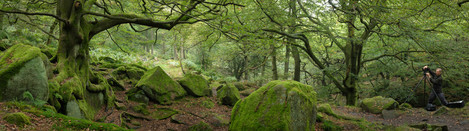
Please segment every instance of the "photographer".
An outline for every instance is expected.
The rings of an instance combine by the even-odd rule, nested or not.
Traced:
[[[427,80],[431,82],[432,83],[434,92],[430,93],[429,100],[427,106],[434,106],[431,104],[435,99],[437,96],[442,104],[446,106],[447,106],[448,102],[446,100],[442,91],[442,86],[443,80],[441,76],[442,70],[441,68],[437,68],[436,71],[437,72],[434,72],[427,67],[429,66],[424,66],[423,69],[427,78]]]

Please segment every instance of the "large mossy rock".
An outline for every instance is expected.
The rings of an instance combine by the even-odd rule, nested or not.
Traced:
[[[44,55],[39,48],[27,45],[17,44],[0,54],[0,101],[21,100],[22,98],[22,94],[27,91],[31,93],[35,99],[47,101],[49,92],[48,85],[48,76],[51,72],[49,62],[47,56]]]
[[[153,69],[150,70],[145,73],[137,84],[136,86],[139,90],[143,90],[143,91],[148,98],[152,101],[162,104],[168,104],[173,100],[180,98],[186,95],[187,94],[186,92],[181,85],[180,85],[174,80],[166,74],[162,68],[158,66]]]
[[[178,81],[181,85],[187,92],[189,94],[193,96],[199,97],[204,96],[209,96],[211,95],[211,91],[209,86],[208,81],[201,76],[196,74],[188,73],[190,74],[185,74],[183,78],[182,79]]]
[[[372,98],[366,98],[361,102],[360,106],[365,110],[372,113],[377,114],[381,113],[384,110],[388,110],[398,108],[399,105],[398,102],[391,98],[387,98],[380,96],[376,96]]]
[[[231,114],[231,123],[229,129],[233,131],[246,130],[289,130],[294,131],[298,130],[305,131],[315,130],[316,112],[316,93],[312,87],[295,81],[271,81],[244,99],[236,103]]]
[[[135,65],[123,65],[113,71],[112,74],[112,76],[119,80],[126,79],[133,80],[137,80],[137,81],[141,79],[141,78],[145,73],[146,69],[142,67]]]
[[[218,99],[221,104],[226,105],[234,106],[239,99],[240,101],[240,94],[237,88],[232,84],[226,84],[219,88],[217,92],[217,97]]]

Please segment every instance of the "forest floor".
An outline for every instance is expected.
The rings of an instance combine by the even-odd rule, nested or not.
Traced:
[[[347,116],[351,116],[357,118],[363,118],[370,122],[381,124],[385,126],[391,126],[395,127],[409,125],[413,125],[425,123],[433,125],[444,125],[448,126],[449,131],[469,131],[469,115],[468,117],[469,105],[463,108],[457,109],[449,109],[448,112],[441,114],[436,113],[436,111],[430,112],[422,108],[413,108],[402,111],[401,115],[395,118],[390,118],[386,119],[380,114],[374,114],[364,111],[359,108],[354,108],[342,106],[332,106],[333,111],[338,114]],[[438,108],[443,108],[442,106]]]
[[[176,101],[170,105],[162,105],[150,103],[145,107],[147,111],[136,111],[133,107],[137,107],[141,104],[132,101],[124,102],[125,109],[107,109],[103,108],[97,115],[94,121],[109,123],[113,123],[130,129],[141,130],[187,130],[192,126],[202,122],[209,124],[215,130],[228,130],[232,107],[218,104],[217,103],[216,97],[186,97]],[[384,119],[382,115],[369,113],[364,111],[357,107],[339,106],[332,106],[332,110],[337,114],[341,116],[347,116],[353,118],[366,120],[358,124],[353,122],[334,119],[329,119],[335,124],[339,126],[344,130],[386,130],[386,128],[374,128],[377,126],[370,126],[369,122],[381,127],[388,126],[396,127],[400,126],[424,123],[442,125],[447,125],[450,131],[465,131],[469,130],[469,106],[459,109],[449,109],[447,113],[438,115],[434,112],[428,112],[421,108],[412,108],[405,111],[398,117],[390,119]],[[9,104],[0,103],[0,118],[4,118],[5,113],[20,112],[25,112],[26,115],[31,117],[31,124],[22,127],[11,124],[2,119],[0,121],[0,130],[52,130],[57,129],[57,125],[64,122],[70,122],[70,120],[55,119],[39,115],[35,115],[27,110],[19,110],[23,107],[16,107]],[[123,99],[123,92],[116,92],[117,99]],[[322,123],[316,123],[316,130],[323,130]],[[206,103],[214,102],[212,106],[207,106]],[[163,112],[169,109],[174,113]],[[65,128],[74,130],[75,128]]]

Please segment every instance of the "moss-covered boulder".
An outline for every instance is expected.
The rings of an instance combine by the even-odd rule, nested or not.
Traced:
[[[48,81],[48,76],[51,72],[48,59],[44,54],[42,54],[39,48],[27,45],[17,44],[0,54],[0,101],[21,100],[22,94],[28,90],[33,96],[36,99],[47,101],[49,96]]]
[[[137,83],[145,73],[145,71],[148,71],[145,68],[137,65],[132,64],[126,65],[128,64],[123,64],[112,72],[111,75],[113,77],[118,80],[122,80],[121,81],[122,86],[124,81],[127,82],[131,83],[133,85],[137,84]]]
[[[244,99],[237,102],[232,111],[231,116],[231,123],[229,129],[233,131],[246,130],[290,130],[294,131],[298,130],[305,131],[315,130],[316,114],[316,93],[312,87],[295,81],[271,81]]]
[[[30,122],[31,118],[23,113],[22,112],[18,112],[16,113],[11,113],[4,116],[3,119],[9,123],[14,124],[20,126],[28,125],[32,123]]]
[[[145,73],[137,84],[136,86],[139,90],[143,90],[143,91],[148,98],[152,101],[162,104],[170,104],[171,101],[182,97],[186,95],[186,92],[181,85],[180,85],[170,77],[166,74],[162,68],[158,66],[153,69],[150,70]]]
[[[398,102],[391,98],[387,98],[380,96],[376,96],[372,98],[365,98],[360,104],[361,107],[365,110],[372,113],[377,114],[381,113],[383,109],[384,110],[388,110],[397,108],[399,106]]]
[[[187,93],[193,96],[199,97],[203,96],[207,96],[211,95],[211,91],[207,80],[205,79],[200,75],[189,73],[190,74],[185,74],[183,78],[182,79],[178,81],[181,85],[185,89]]]
[[[224,105],[227,105],[234,106],[236,103],[240,98],[240,94],[238,90],[235,86],[231,84],[226,84],[228,85],[223,85],[223,86],[217,89],[217,97],[220,103]]]

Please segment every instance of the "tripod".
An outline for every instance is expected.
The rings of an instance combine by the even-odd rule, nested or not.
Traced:
[[[423,85],[424,93],[426,92],[426,87],[428,78],[427,79],[426,72],[425,73],[424,71],[423,76],[420,80],[412,90],[414,93],[415,91],[418,87],[419,87],[422,82],[423,80],[424,82],[424,87]],[[430,87],[431,91],[440,102],[442,102],[435,91],[432,86],[434,85],[430,82],[428,82],[430,85]],[[410,98],[410,96],[408,96],[405,101],[406,102],[408,102]],[[425,101],[427,100],[426,95],[424,95],[424,99]]]

